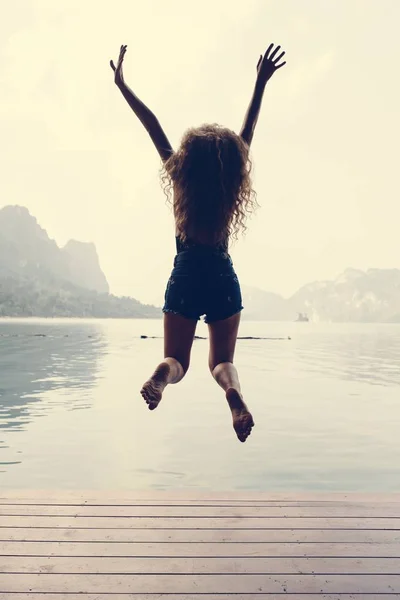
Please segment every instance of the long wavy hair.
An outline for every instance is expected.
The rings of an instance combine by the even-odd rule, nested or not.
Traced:
[[[251,169],[248,146],[236,133],[215,124],[189,129],[184,135],[179,148],[166,162],[161,174],[162,187],[168,199],[173,205],[177,234],[184,241],[188,239],[199,243],[212,244],[224,243],[230,238],[237,239],[239,233],[246,231],[246,218],[257,206],[256,195],[252,187],[250,175]]]

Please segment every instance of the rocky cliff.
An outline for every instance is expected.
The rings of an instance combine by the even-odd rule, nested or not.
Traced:
[[[61,249],[24,206],[7,206],[0,210],[0,316],[124,317],[160,317],[160,310],[152,306],[142,304],[133,298],[119,298],[110,294],[107,280],[101,268],[95,245],[71,240]]]
[[[253,288],[243,288],[244,305],[246,310],[243,315],[247,318],[266,320],[294,320],[298,313],[306,313],[312,321],[339,322],[400,322],[400,269],[371,269],[364,271],[353,269],[348,269],[334,280],[318,281],[305,285],[290,297],[285,299],[281,296]]]
[[[95,245],[92,243],[85,243],[74,240],[70,240],[62,250],[65,257],[69,272],[68,280],[76,285],[102,293],[109,293],[109,286],[107,280],[101,268]]]
[[[83,288],[107,294],[109,288],[106,278],[101,269],[95,246],[91,243],[86,243],[70,240],[64,248],[59,248],[55,241],[50,238],[47,233],[37,222],[36,218],[31,215],[27,208],[19,206],[7,206],[0,210],[0,275],[16,275],[30,277],[52,276],[57,279],[68,281]]]

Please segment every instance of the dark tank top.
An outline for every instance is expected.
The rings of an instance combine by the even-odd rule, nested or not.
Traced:
[[[196,250],[201,251],[215,253],[228,253],[228,239],[217,245],[207,245],[198,243],[187,239],[183,242],[180,237],[176,235],[176,250],[178,254],[184,251]]]

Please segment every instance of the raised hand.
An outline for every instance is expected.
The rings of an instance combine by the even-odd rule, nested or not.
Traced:
[[[274,44],[271,43],[263,57],[261,54],[257,64],[257,80],[265,85],[267,82],[275,72],[275,71],[284,66],[287,62],[280,62],[286,52],[283,51],[279,53],[281,46],[277,46],[274,50]]]
[[[126,45],[121,45],[120,50],[119,56],[116,68],[113,60],[110,60],[110,65],[114,72],[114,80],[117,85],[125,84],[124,83],[123,70],[123,62],[127,47]]]

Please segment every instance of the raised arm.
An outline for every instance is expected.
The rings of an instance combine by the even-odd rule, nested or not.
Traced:
[[[279,53],[280,45],[273,49],[273,44],[270,44],[264,56],[261,55],[257,64],[257,76],[255,86],[249,107],[246,114],[240,133],[240,135],[250,147],[262,102],[265,86],[268,81],[277,70],[286,64],[286,62],[282,62],[278,64],[286,52]]]
[[[111,59],[110,65],[114,72],[114,81],[126,100],[149,134],[163,162],[164,162],[173,154],[173,150],[169,142],[167,137],[153,112],[143,103],[125,83],[123,73],[123,61],[127,46],[121,46],[117,67]]]

